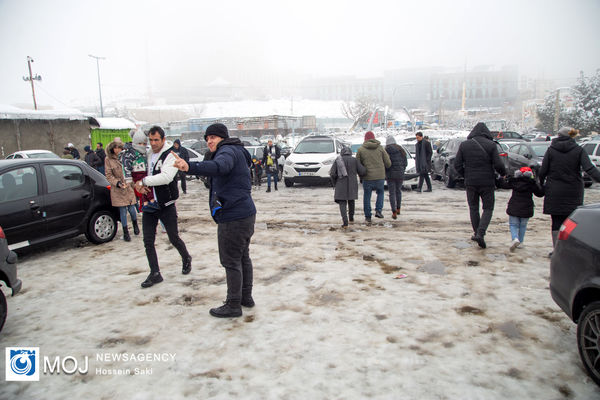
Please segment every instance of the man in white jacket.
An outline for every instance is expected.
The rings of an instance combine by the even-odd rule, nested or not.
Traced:
[[[148,175],[136,183],[136,190],[141,193],[152,189],[157,205],[153,210],[144,211],[142,221],[143,240],[147,257],[151,272],[141,286],[146,288],[162,282],[155,246],[156,229],[159,219],[164,224],[169,240],[182,256],[182,274],[188,274],[191,270],[191,257],[186,248],[185,244],[178,234],[178,226],[175,202],[178,197],[177,183],[174,178],[179,170],[174,166],[175,157],[171,153],[173,144],[165,138],[164,130],[158,126],[153,126],[149,131],[148,137],[152,152],[148,156]]]

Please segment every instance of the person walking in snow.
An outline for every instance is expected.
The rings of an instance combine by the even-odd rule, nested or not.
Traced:
[[[104,167],[106,155],[105,151],[101,142],[98,142],[95,151],[98,156],[101,160],[101,165],[98,170],[104,175],[105,171]]]
[[[274,190],[278,190],[277,188],[279,164],[279,160],[281,156],[279,146],[273,144],[273,140],[268,140],[268,143],[263,150],[263,157],[262,164],[265,170],[267,177],[267,188],[266,192],[271,192],[271,179],[274,178]]]
[[[369,131],[364,135],[364,142],[357,152],[356,157],[359,161],[366,169],[366,173],[363,178],[363,205],[366,224],[370,224],[372,215],[371,202],[372,191],[375,190],[377,195],[375,209],[375,217],[380,218],[384,218],[382,213],[384,202],[385,169],[391,167],[391,161],[388,154],[381,145],[379,141],[375,139],[373,132]]]
[[[111,198],[111,202],[114,207],[118,207],[124,235],[123,240],[130,241],[131,239],[128,228],[127,219],[127,212],[130,214],[135,235],[139,235],[139,228],[137,222],[136,198],[131,183],[126,182],[123,166],[119,160],[119,154],[123,151],[124,145],[121,143],[112,141],[107,148],[107,156],[105,160],[105,169],[106,177],[111,186],[110,194]]]
[[[523,243],[527,227],[528,221],[534,214],[534,202],[532,197],[534,193],[538,197],[544,197],[544,191],[533,174],[533,171],[528,167],[524,167],[514,172],[514,177],[509,177],[500,181],[500,187],[507,189],[512,189],[512,194],[509,200],[506,212],[509,216],[509,223],[511,238],[510,251],[512,252]]]
[[[150,273],[145,281],[141,283],[142,288],[148,288],[163,281],[159,266],[155,245],[156,230],[159,220],[163,223],[170,242],[178,251],[182,260],[182,275],[190,274],[192,267],[192,258],[178,232],[178,219],[175,203],[179,196],[177,184],[175,177],[178,171],[174,164],[176,157],[172,152],[172,142],[166,140],[164,130],[159,126],[152,126],[148,132],[148,138],[152,152],[147,156],[148,166],[148,175],[135,183],[135,189],[140,193],[152,192],[158,206],[153,212],[143,211],[143,241],[150,269]]]
[[[416,171],[419,175],[418,187],[417,192],[422,192],[423,181],[425,181],[427,185],[425,192],[432,192],[432,184],[429,176],[429,172],[431,169],[431,161],[433,152],[431,144],[428,140],[424,140],[422,132],[416,132],[415,159],[415,163]]]
[[[465,181],[467,200],[469,206],[470,218],[474,234],[470,239],[476,241],[481,248],[486,248],[484,237],[492,217],[495,199],[495,170],[502,176],[506,175],[505,167],[499,156],[496,144],[493,142],[491,133],[484,123],[479,122],[472,130],[465,141],[461,143],[457,152],[454,163],[454,167],[459,176],[463,176]],[[479,214],[479,202],[481,198],[483,213]]]
[[[218,225],[217,234],[220,261],[226,272],[227,296],[223,306],[210,309],[211,316],[223,318],[242,316],[242,306],[252,308],[255,304],[252,297],[253,279],[253,268],[249,253],[249,248],[256,217],[256,209],[251,193],[250,167],[252,163],[251,156],[238,138],[230,138],[227,127],[223,124],[217,122],[206,129],[205,138],[210,151],[205,156],[204,161],[189,163],[178,157],[174,165],[180,170],[195,175],[208,176],[210,184],[209,207],[214,220]]]
[[[574,141],[574,137],[578,134],[578,130],[568,127],[563,127],[558,132],[558,137],[553,139],[544,156],[539,173],[539,179],[545,190],[543,213],[551,215],[552,222],[551,231],[553,247],[555,247],[561,225],[570,214],[579,206],[583,204],[584,194],[584,186],[581,171],[583,170],[596,181],[600,183],[600,171],[592,164],[586,151]]]
[[[173,149],[174,153],[187,162],[189,162],[189,154],[186,148],[183,147],[179,139],[176,139],[173,143]],[[178,171],[176,179],[181,181],[181,188],[183,193],[185,194],[187,193],[186,178],[187,174],[182,171]]]
[[[86,146],[85,145],[84,150],[86,152],[85,157],[85,162],[91,167],[97,170],[100,170],[100,168],[104,163],[96,153],[92,151],[90,146]]]
[[[388,193],[392,214],[392,218],[395,220],[400,213],[402,196],[402,188],[405,170],[407,165],[407,156],[405,150],[397,144],[393,136],[389,136],[386,141],[386,145],[385,149],[389,156],[391,161],[391,166],[386,169],[386,177],[388,185]]]
[[[347,147],[343,147],[338,157],[337,157],[330,170],[330,176],[335,189],[334,194],[334,201],[339,204],[340,212],[343,221],[342,228],[347,228],[349,222],[354,222],[355,205],[355,201],[358,197],[358,184],[357,175],[362,176],[366,173],[366,170],[359,160],[353,157],[351,149]]]

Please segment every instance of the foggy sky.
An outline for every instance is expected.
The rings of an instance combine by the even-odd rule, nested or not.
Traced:
[[[464,67],[518,64],[520,73],[536,78],[574,79],[581,70],[590,75],[600,66],[600,37],[596,27],[600,12],[600,0],[558,1],[554,0],[452,1],[418,0],[332,1],[327,0],[265,1],[230,1],[80,0],[0,0],[0,104],[32,105],[31,86],[21,78],[28,75],[26,56],[34,58],[33,72],[41,75],[43,80],[35,85],[38,104],[60,108],[96,103],[98,98],[96,62],[88,54],[106,57],[100,64],[103,99],[107,102],[124,96],[135,98],[146,94],[148,90],[193,88],[221,78],[238,85],[259,84],[311,77],[341,76],[379,77],[384,70],[434,66]]]

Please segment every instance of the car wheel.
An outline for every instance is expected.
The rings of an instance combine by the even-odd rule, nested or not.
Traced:
[[[109,210],[102,210],[93,214],[89,221],[86,236],[91,243],[98,244],[105,243],[110,241],[115,237],[117,229],[117,224],[115,219]]]
[[[7,304],[6,299],[1,289],[0,292],[0,331],[1,331],[5,322],[7,315]]]
[[[288,179],[284,179],[284,183],[286,187],[292,187],[294,184],[294,182]]]
[[[444,172],[444,183],[447,188],[454,188],[456,184],[456,182],[452,177],[449,171],[448,172],[448,167],[447,167]]]
[[[591,378],[600,386],[600,302],[597,301],[590,304],[584,309],[579,319],[577,327],[577,343],[580,356],[586,370]]]

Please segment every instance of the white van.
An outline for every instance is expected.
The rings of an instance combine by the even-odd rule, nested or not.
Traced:
[[[330,136],[308,136],[301,140],[291,153],[286,159],[283,171],[283,178],[286,187],[291,187],[296,183],[303,183],[310,184],[326,182],[330,180],[329,172],[333,163],[343,147],[348,145],[338,139]]]

